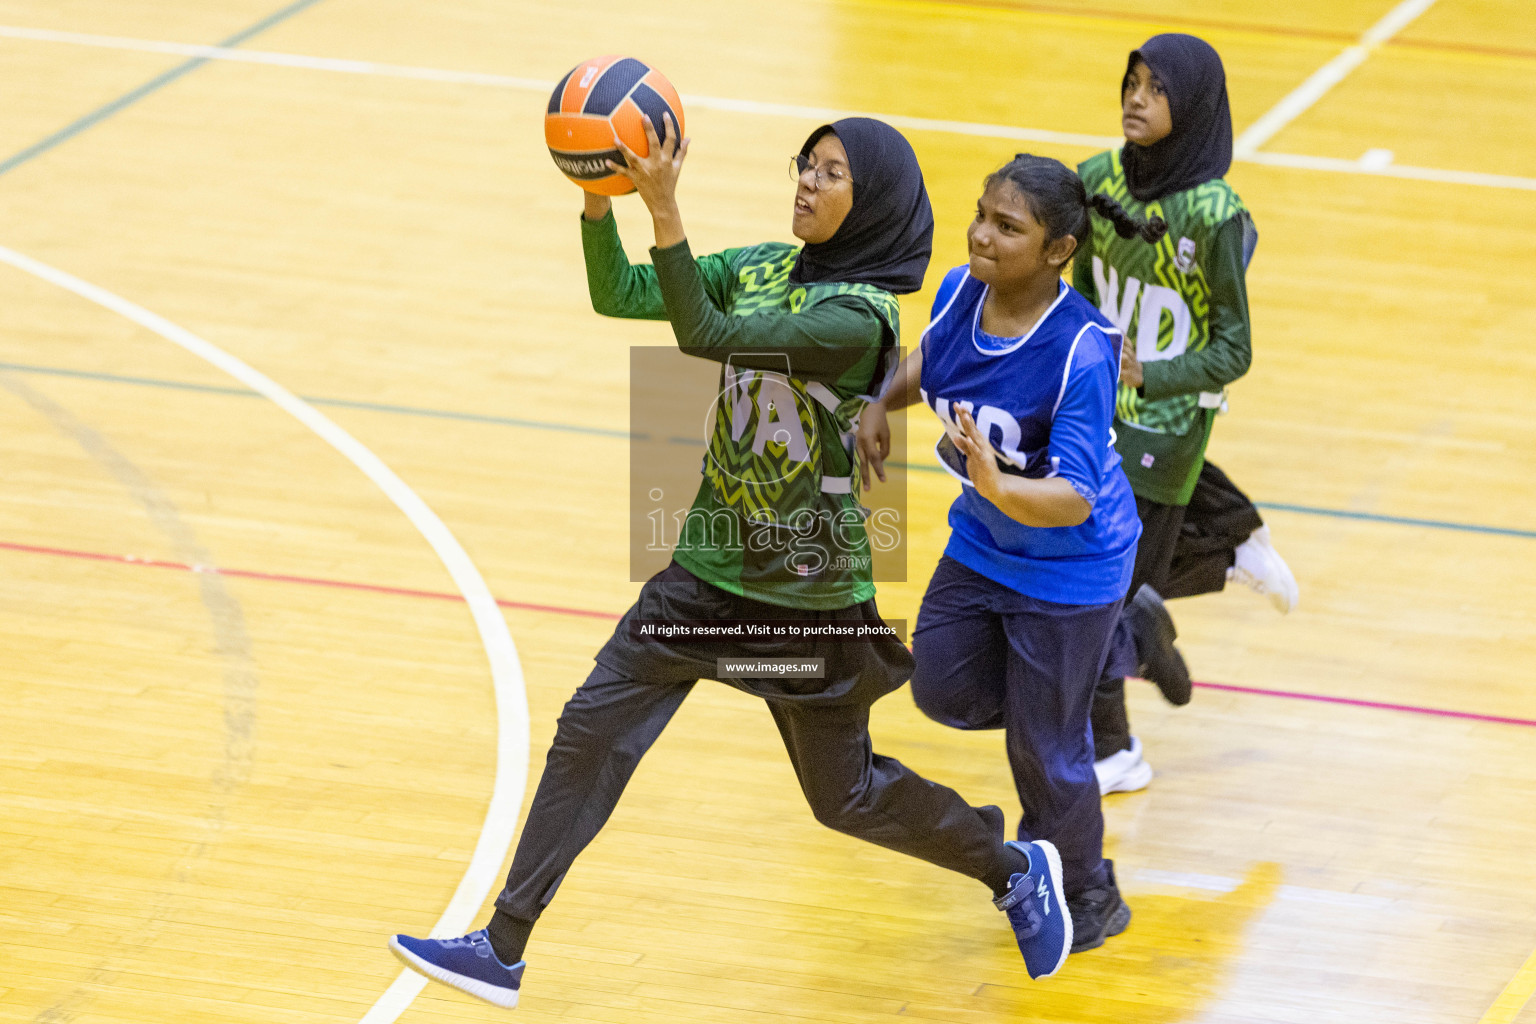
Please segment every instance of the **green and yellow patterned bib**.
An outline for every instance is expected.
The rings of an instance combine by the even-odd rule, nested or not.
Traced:
[[[1225,180],[1219,179],[1144,204],[1130,194],[1118,151],[1110,151],[1084,164],[1085,181],[1093,192],[1108,194],[1136,218],[1161,217],[1170,229],[1154,246],[1138,238],[1120,239],[1107,219],[1093,217],[1093,273],[1102,311],[1135,341],[1138,359],[1144,364],[1202,350],[1209,343],[1211,286],[1199,261],[1217,230],[1235,215],[1247,215],[1246,207]],[[1118,389],[1116,415],[1120,421],[1159,433],[1185,435],[1203,421],[1200,396],[1190,394],[1149,402],[1138,396],[1135,389],[1123,384]],[[1104,162],[1097,175],[1089,167]]]
[[[863,391],[878,391],[894,366],[895,348],[890,347],[873,370],[834,385],[802,381],[791,375],[791,354],[786,352],[783,372],[724,364],[704,472],[717,501],[753,522],[788,524],[800,513],[821,507],[823,494],[848,494],[855,469],[852,438]],[[732,253],[740,284],[729,315],[798,313],[836,296],[855,295],[871,303],[895,339],[899,337],[899,305],[895,296],[871,285],[839,283],[795,285],[788,280],[799,249],[782,243],[768,243]],[[761,364],[763,354],[754,352],[754,362]]]

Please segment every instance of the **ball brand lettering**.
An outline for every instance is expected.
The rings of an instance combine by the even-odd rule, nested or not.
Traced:
[[[622,166],[624,162],[620,153],[616,150],[595,154],[572,154],[551,150],[551,156],[558,169],[569,177],[581,179],[592,179],[605,177],[611,173],[605,163],[610,160]]]
[[[600,161],[590,158],[569,158],[556,156],[555,160],[558,167],[569,173],[589,173],[600,169],[604,165]]]

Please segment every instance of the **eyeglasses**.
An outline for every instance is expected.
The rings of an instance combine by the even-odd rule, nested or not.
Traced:
[[[809,157],[803,154],[792,157],[789,166],[790,177],[797,182],[808,169],[814,172],[815,188],[819,190],[851,181],[851,177],[840,170],[824,168],[811,163]]]

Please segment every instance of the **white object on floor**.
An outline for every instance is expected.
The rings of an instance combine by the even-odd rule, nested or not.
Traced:
[[[1141,742],[1134,735],[1131,739],[1131,747],[1095,762],[1094,769],[1102,796],[1115,792],[1130,792],[1147,787],[1153,775],[1150,765],[1143,759]]]
[[[1234,565],[1228,570],[1228,580],[1239,582],[1268,597],[1278,612],[1284,614],[1294,609],[1299,602],[1299,587],[1287,564],[1271,544],[1268,526],[1264,525],[1253,531],[1249,538],[1236,548]]]

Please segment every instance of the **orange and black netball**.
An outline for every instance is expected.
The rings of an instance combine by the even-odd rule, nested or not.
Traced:
[[[614,141],[616,136],[639,155],[650,155],[641,115],[649,117],[659,138],[666,140],[668,131],[664,114],[670,113],[679,133],[683,132],[683,112],[679,97],[669,81],[659,72],[635,58],[609,55],[586,60],[561,78],[550,97],[545,121],[546,141],[555,164],[567,177],[589,192],[612,196],[634,191],[629,179],[608,169],[607,160],[623,166],[625,162]]]

